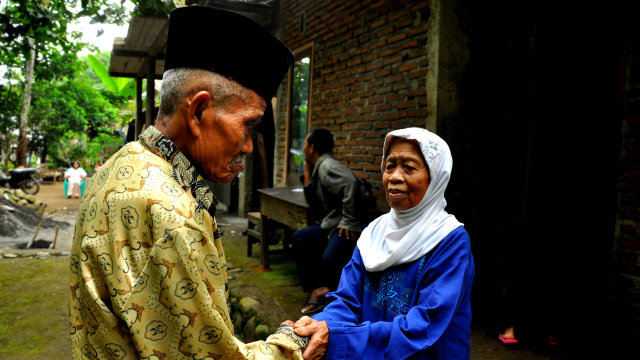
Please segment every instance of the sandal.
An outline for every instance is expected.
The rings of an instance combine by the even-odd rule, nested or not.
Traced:
[[[301,313],[305,315],[309,315],[318,313],[322,311],[326,305],[326,300],[323,298],[318,301],[309,301],[306,305],[301,311]],[[313,306],[311,309],[305,310],[310,307],[308,306]]]

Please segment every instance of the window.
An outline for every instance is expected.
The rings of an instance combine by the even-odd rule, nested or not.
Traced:
[[[290,83],[290,101],[288,131],[287,172],[287,177],[286,181],[288,186],[292,186],[301,185],[300,177],[304,175],[304,153],[303,155],[304,142],[309,126],[309,116],[311,73],[311,67],[313,47],[309,45],[295,52],[295,61],[292,70],[292,77]]]

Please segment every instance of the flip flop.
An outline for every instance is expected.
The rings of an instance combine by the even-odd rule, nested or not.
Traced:
[[[518,340],[517,339],[505,338],[501,335],[499,335],[499,340],[504,344],[517,344],[518,342]]]
[[[322,311],[326,305],[326,302],[315,301],[311,301],[306,304],[306,306],[301,311],[302,314],[307,315],[315,314]],[[309,310],[305,311],[305,309],[310,305],[314,305],[315,307]]]

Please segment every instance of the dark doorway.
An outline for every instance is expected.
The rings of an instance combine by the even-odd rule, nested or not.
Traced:
[[[620,128],[622,120],[619,78],[622,34],[615,22],[615,9],[600,8],[596,10],[551,8],[531,1],[512,5],[468,1],[461,15],[471,44],[469,65],[459,85],[463,98],[458,118],[452,120],[447,136],[452,148],[455,164],[448,195],[449,209],[464,222],[472,238],[477,268],[474,295],[474,320],[486,324],[515,323],[532,338],[554,335],[569,345],[600,343],[606,334],[593,331],[594,326],[609,326],[607,304],[616,204],[617,163],[620,151]]]

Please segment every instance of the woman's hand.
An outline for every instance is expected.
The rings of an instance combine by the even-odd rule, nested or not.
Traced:
[[[307,316],[304,316],[295,322],[294,327],[295,333],[299,336],[305,337],[312,336],[303,354],[303,359],[307,360],[310,359],[321,359],[326,354],[329,340],[329,330],[325,321],[317,321]]]

